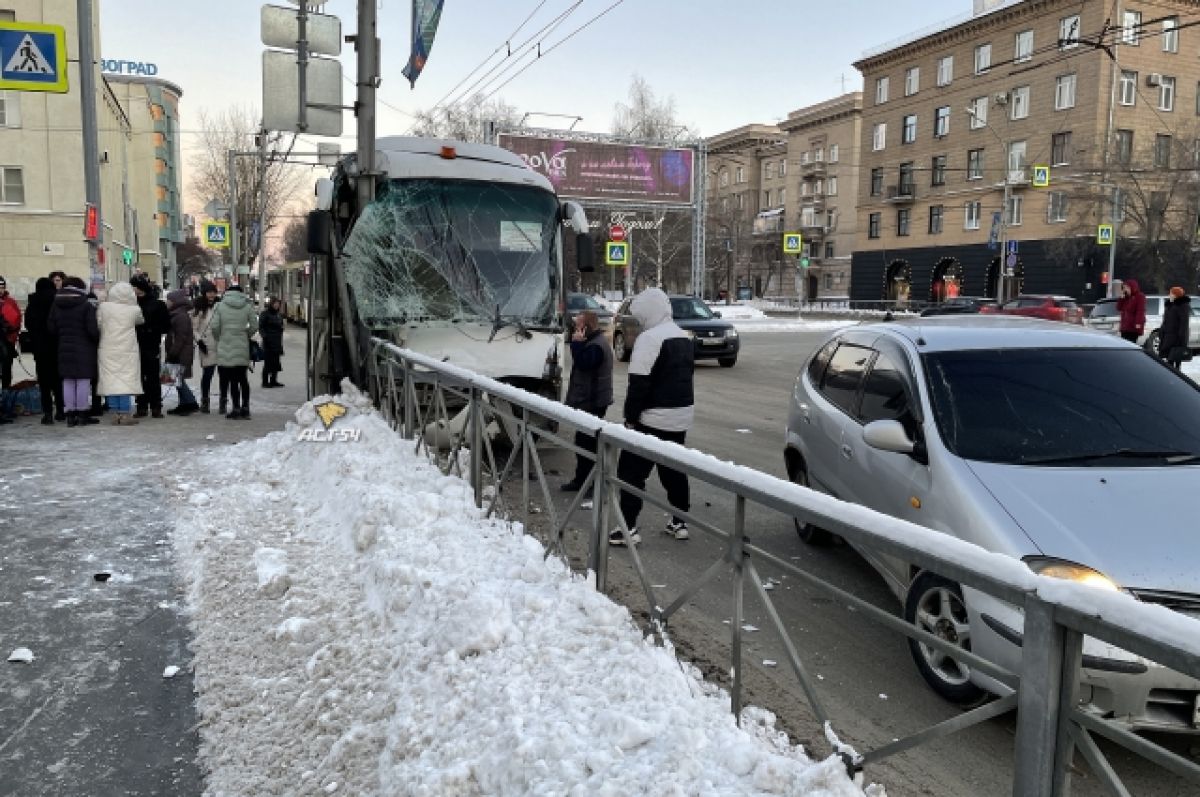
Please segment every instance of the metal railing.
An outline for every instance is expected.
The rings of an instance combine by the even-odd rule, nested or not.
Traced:
[[[874,315],[882,316],[888,312],[895,314],[915,314],[935,303],[917,300],[853,300],[844,296],[810,299],[770,296],[763,299],[768,302],[781,307],[795,308],[801,312],[819,312],[824,313],[867,316]]]
[[[724,462],[672,443],[666,443],[461,368],[374,339],[368,387],[377,406],[395,429],[439,464],[443,471],[469,479],[478,507],[529,523],[531,483],[539,490],[551,532],[547,554],[567,558],[563,535],[589,489],[594,488],[586,566],[600,591],[609,588],[609,528],[630,532],[620,511],[618,495],[624,490],[684,519],[690,527],[723,542],[723,552],[700,577],[674,595],[662,594],[651,582],[636,544],[625,548],[645,599],[652,632],[662,640],[671,617],[728,571],[734,572],[731,630],[731,708],[740,721],[743,685],[742,631],[747,586],[764,609],[816,719],[826,729],[834,723],[761,578],[757,563],[767,564],[831,596],[883,626],[981,671],[1013,691],[991,702],[861,754],[836,746],[851,775],[880,760],[1017,710],[1012,793],[1018,797],[1069,795],[1071,762],[1076,749],[1112,795],[1129,794],[1095,740],[1101,736],[1198,785],[1200,765],[1078,705],[1077,692],[1085,634],[1192,677],[1200,679],[1200,621],[1089,587],[1065,588],[1063,582],[1034,574],[1016,559],[980,555],[980,548],[950,536],[837,500],[755,470]],[[895,557],[1019,607],[1024,613],[1020,665],[1016,673],[944,640],[748,541],[745,510],[752,503],[810,523],[883,555]],[[616,478],[620,453],[629,452],[674,469],[734,497],[733,528],[722,528],[706,518],[668,506],[666,501]],[[547,444],[594,459],[588,480],[561,514],[555,507],[539,447]],[[556,430],[563,425],[597,438],[594,457]],[[507,497],[519,483],[520,503],[514,507]],[[501,430],[495,442],[487,427]],[[1106,616],[1126,619],[1125,626]]]

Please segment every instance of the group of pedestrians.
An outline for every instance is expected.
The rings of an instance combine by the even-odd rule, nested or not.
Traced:
[[[271,300],[260,316],[238,285],[230,286],[222,297],[213,282],[203,281],[194,299],[184,290],[172,290],[161,299],[159,289],[142,273],[110,286],[103,301],[99,300],[82,279],[57,271],[37,280],[24,314],[25,332],[21,332],[22,313],[0,276],[0,361],[3,390],[11,389],[11,368],[17,349],[33,354],[45,426],[63,420],[71,427],[93,425],[104,412],[111,411],[113,425],[135,425],[141,418],[210,413],[210,393],[214,373],[219,381],[219,413],[232,420],[250,419],[250,371],[256,334],[262,335],[263,388],[279,387],[284,323],[278,300]],[[178,406],[163,413],[163,383],[172,384],[178,392]],[[200,375],[199,401],[186,380],[193,377],[198,362]]]
[[[1169,296],[1165,301],[1161,325],[1159,329],[1156,355],[1174,369],[1180,371],[1183,360],[1190,359],[1190,330],[1191,300],[1184,288],[1177,286],[1170,289]],[[1146,320],[1146,297],[1136,279],[1127,279],[1121,285],[1117,306],[1120,315],[1119,332],[1124,339],[1135,343],[1144,335]]]

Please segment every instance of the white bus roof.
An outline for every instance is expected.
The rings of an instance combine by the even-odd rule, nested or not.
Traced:
[[[528,168],[518,155],[497,146],[446,139],[399,136],[378,138],[377,149],[381,157],[379,168],[393,179],[417,178],[458,179],[504,182],[538,187],[553,193],[553,187],[544,176]],[[443,147],[453,148],[455,154],[453,158],[442,157]]]

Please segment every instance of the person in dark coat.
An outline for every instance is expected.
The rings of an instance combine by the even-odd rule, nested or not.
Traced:
[[[40,392],[43,412],[42,425],[52,425],[56,419],[60,421],[65,419],[63,387],[58,367],[58,345],[55,336],[51,335],[48,328],[49,317],[55,302],[56,289],[51,277],[43,277],[36,280],[34,293],[29,297],[25,314],[25,325],[33,344],[31,352],[34,357],[36,374]]]
[[[131,278],[129,283],[138,298],[138,303],[145,321],[136,328],[141,361],[140,366],[142,392],[136,399],[136,417],[146,417],[149,409],[154,418],[163,418],[162,406],[161,369],[161,346],[163,336],[171,330],[171,318],[165,303],[157,297],[157,292],[154,286],[144,274],[138,274]]]
[[[99,423],[89,412],[91,405],[91,383],[97,376],[97,354],[100,338],[96,307],[88,299],[85,285],[80,278],[67,278],[62,289],[57,294],[47,322],[47,331],[57,339],[58,368],[63,381],[63,391],[68,427]]]
[[[575,326],[570,338],[572,365],[565,402],[567,406],[587,412],[602,419],[613,402],[613,369],[614,359],[611,345],[601,328],[595,312],[588,310],[578,314],[575,319]],[[569,492],[580,490],[590,474],[595,460],[577,452],[575,474],[572,480],[563,484],[560,489]],[[597,444],[596,436],[580,430],[575,433],[575,446],[595,456]]]
[[[1158,352],[1159,357],[1176,370],[1180,370],[1182,363],[1189,351],[1190,321],[1191,310],[1190,299],[1182,287],[1177,286],[1170,289],[1171,298],[1167,301],[1160,330]]]
[[[284,354],[283,345],[283,335],[285,327],[285,321],[281,313],[281,301],[277,298],[270,298],[266,307],[259,317],[259,330],[262,341],[263,355],[262,388],[285,387],[278,380],[278,375],[281,370],[281,358]]]
[[[200,407],[185,379],[192,377],[192,366],[194,358],[194,337],[190,312],[192,305],[186,290],[180,289],[170,292],[167,296],[167,304],[169,311],[171,324],[165,340],[166,363],[177,366],[176,387],[179,394],[179,405],[174,409],[167,414],[186,416],[198,411]]]

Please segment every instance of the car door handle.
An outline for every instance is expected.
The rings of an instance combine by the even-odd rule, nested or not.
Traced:
[[[851,459],[853,455],[853,451],[852,447],[848,444],[841,444],[841,450],[843,457],[847,459]]]

